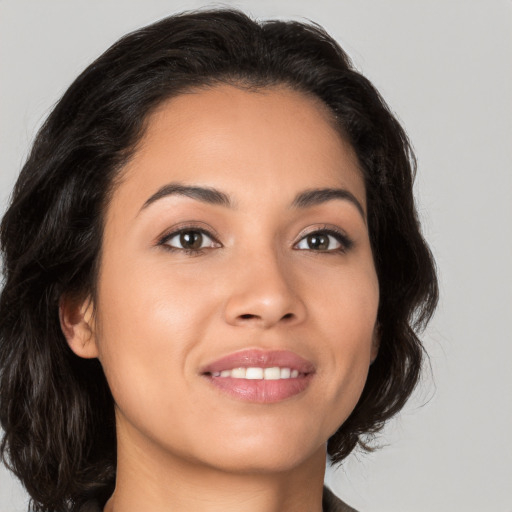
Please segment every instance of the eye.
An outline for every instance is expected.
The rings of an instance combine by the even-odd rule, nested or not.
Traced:
[[[352,242],[346,235],[330,230],[321,230],[309,234],[304,237],[296,244],[295,248],[302,250],[310,250],[320,252],[343,252],[347,250],[352,246]]]
[[[196,252],[200,252],[204,249],[217,247],[221,246],[213,238],[210,234],[203,230],[195,229],[182,229],[182,230],[166,235],[160,242],[160,244],[171,250],[180,250],[193,253]]]

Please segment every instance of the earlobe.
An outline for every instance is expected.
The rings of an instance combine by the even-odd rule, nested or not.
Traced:
[[[63,296],[60,300],[59,305],[59,316],[61,329],[71,350],[78,356],[84,358],[94,358],[98,357],[98,351],[94,331],[93,301],[89,297],[81,303],[68,297]]]

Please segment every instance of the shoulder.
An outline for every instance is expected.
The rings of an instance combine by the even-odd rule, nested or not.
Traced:
[[[323,496],[323,512],[358,512],[335,496],[329,488],[324,487]]]

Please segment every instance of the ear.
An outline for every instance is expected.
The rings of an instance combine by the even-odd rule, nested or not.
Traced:
[[[81,302],[66,296],[62,296],[59,303],[59,316],[61,328],[70,348],[78,356],[84,358],[94,358],[98,357],[98,351],[94,331],[94,326],[93,303],[90,297]]]
[[[372,339],[371,354],[370,364],[373,364],[376,359],[378,355],[380,345],[381,337],[381,332],[380,325],[381,324],[377,323],[374,329],[373,337]]]

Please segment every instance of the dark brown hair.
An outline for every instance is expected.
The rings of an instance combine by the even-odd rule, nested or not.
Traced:
[[[379,324],[380,352],[370,371],[362,396],[349,418],[329,440],[328,451],[333,462],[339,462],[400,410],[418,381],[424,351],[416,333],[430,320],[438,298],[437,282],[432,256],[421,235],[412,193],[415,161],[405,133],[371,83],[355,70],[346,54],[331,37],[316,25],[279,21],[256,22],[235,10],[210,10],[171,16],[122,38],[94,62],[70,86],[41,129],[16,184],[0,230],[4,283],[0,298],[0,421],[5,433],[1,447],[5,462],[24,484],[32,498],[33,511],[74,510],[93,495],[104,500],[113,489],[116,471],[115,427],[112,398],[99,361],[81,359],[71,352],[61,331],[58,314],[59,300],[63,294],[79,297],[94,296],[104,213],[116,178],[140,139],[148,114],[168,98],[197,87],[223,83],[248,88],[282,85],[318,98],[329,108],[339,127],[356,152],[366,185],[369,232],[380,287]]]

